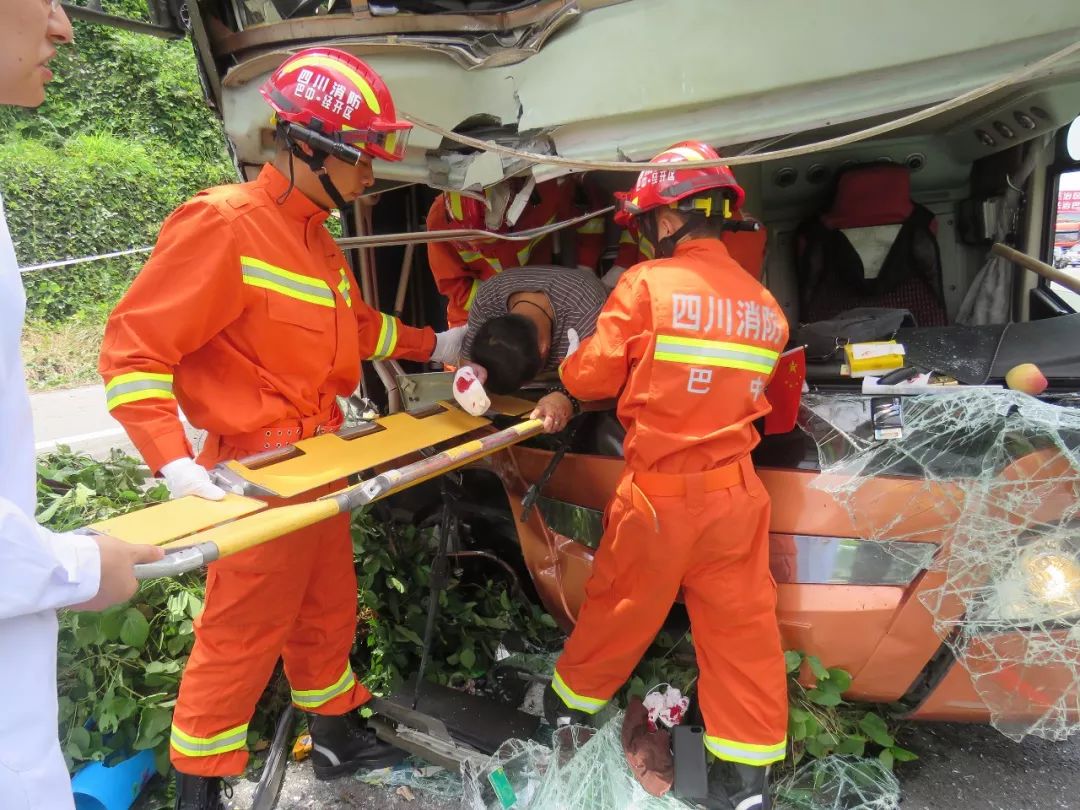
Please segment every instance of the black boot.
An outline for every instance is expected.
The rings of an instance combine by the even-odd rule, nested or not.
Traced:
[[[752,766],[717,759],[710,767],[708,785],[708,797],[702,804],[711,810],[770,810],[771,806],[768,785],[768,766]]]
[[[404,751],[380,740],[354,710],[343,715],[335,716],[308,715],[309,727],[313,747],[311,756],[316,778],[323,780],[331,779],[354,772],[360,768],[379,768],[392,766],[403,760],[406,755]]]
[[[544,715],[547,722],[553,727],[557,729],[563,726],[572,725],[588,725],[592,717],[585,712],[568,707],[554,689],[552,685],[548,685],[544,693],[543,704]]]
[[[221,797],[223,793],[227,796],[231,796],[231,789],[225,785],[220,777],[202,777],[176,772],[176,797],[175,810],[225,810],[226,805],[222,802]]]

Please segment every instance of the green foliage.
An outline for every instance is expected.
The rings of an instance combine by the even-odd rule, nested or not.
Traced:
[[[38,458],[37,521],[56,531],[69,531],[103,519],[129,511],[145,503],[165,501],[169,495],[163,484],[147,489],[148,473],[137,461],[114,449],[106,461],[97,461],[86,455],[72,452],[70,448],[62,446],[55,451]]]
[[[912,752],[898,746],[895,738],[896,724],[886,721],[872,706],[849,704],[841,696],[851,685],[852,679],[849,673],[839,668],[826,668],[816,656],[789,651],[785,654],[789,681],[789,736],[794,764],[798,764],[804,757],[823,758],[832,754],[840,754],[862,757],[868,755],[870,747],[877,749],[877,756],[890,770],[894,763],[914,760],[918,757]],[[813,676],[813,686],[806,687],[798,679],[803,673]]]
[[[190,41],[169,41],[75,21],[76,45],[60,49],[45,104],[35,110],[0,107],[0,185],[18,258],[23,266],[153,245],[163,219],[183,201],[202,188],[236,180],[219,122],[204,102]],[[145,259],[145,254],[26,275],[30,318],[54,321],[111,308]],[[145,16],[145,5],[137,0],[113,0],[104,4],[105,11],[130,17]]]
[[[92,133],[108,134],[133,143],[158,142],[158,149],[221,164],[226,158],[220,124],[206,105],[199,82],[192,46],[189,40],[171,41],[75,21],[75,45],[61,48],[52,65],[55,77],[48,87],[46,103],[36,109],[0,108],[0,131],[39,141],[54,148],[73,136]],[[133,8],[114,7],[133,4],[112,4],[115,12],[132,16]]]
[[[204,186],[230,181],[232,170],[167,153],[153,153],[152,148],[108,135],[78,135],[55,149],[25,138],[0,143],[0,176],[8,220],[20,262],[25,265],[70,257],[79,257],[154,244],[162,220],[181,202]],[[113,305],[145,260],[145,255],[137,255],[24,275],[30,318],[54,321]]]
[[[377,524],[372,513],[354,515],[353,541],[357,567],[362,638],[360,645],[367,653],[365,682],[374,692],[388,692],[418,668],[429,597],[431,566],[437,545],[432,531],[401,524]],[[461,569],[450,568],[440,602],[440,610],[427,671],[429,680],[458,687],[475,685],[489,670],[504,632],[513,629],[540,646],[560,635],[553,618],[526,600],[511,598],[506,581],[478,583],[463,580]]]

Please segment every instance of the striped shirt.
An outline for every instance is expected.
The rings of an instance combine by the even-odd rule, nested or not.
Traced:
[[[567,330],[574,329],[582,341],[595,331],[597,319],[607,296],[607,291],[593,272],[575,268],[548,266],[527,266],[508,269],[480,284],[470,311],[462,351],[464,358],[471,359],[472,343],[482,324],[493,318],[509,314],[508,301],[515,294],[527,292],[542,292],[548,296],[554,312],[551,347],[544,372],[556,370],[568,352]]]

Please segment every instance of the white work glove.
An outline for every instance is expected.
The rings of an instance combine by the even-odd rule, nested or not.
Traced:
[[[568,358],[578,350],[580,344],[580,340],[578,334],[575,329],[571,328],[567,332],[568,348],[564,360]]]
[[[430,358],[431,362],[453,365],[458,365],[462,345],[467,327],[463,325],[435,334],[436,344]]]
[[[617,265],[615,265],[608,270],[600,279],[602,284],[607,288],[610,293],[615,287],[619,279],[626,269]]]
[[[475,416],[481,416],[489,410],[491,403],[483,387],[482,380],[471,365],[464,365],[458,369],[455,374],[453,386],[453,395],[458,404],[469,414]]]
[[[211,481],[208,471],[190,458],[179,458],[164,465],[161,469],[161,473],[165,480],[171,498],[175,499],[190,495],[194,495],[208,500],[217,501],[224,499],[226,492]]]

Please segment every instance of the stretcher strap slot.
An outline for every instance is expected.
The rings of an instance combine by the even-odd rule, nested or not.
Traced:
[[[294,446],[290,446],[276,450],[258,454],[258,455],[245,459],[242,463],[250,470],[257,470],[304,455],[304,451]]]
[[[336,435],[344,441],[351,441],[361,437],[370,435],[384,431],[386,428],[375,422],[369,422],[339,430]]]
[[[424,419],[444,413],[449,409],[438,403],[431,405],[414,410],[406,410],[405,412],[412,417],[419,420]]]

